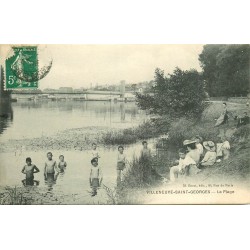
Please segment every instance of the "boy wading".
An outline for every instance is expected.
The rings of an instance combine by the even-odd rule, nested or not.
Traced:
[[[98,158],[93,158],[91,161],[92,166],[91,167],[90,175],[89,179],[90,183],[90,187],[92,188],[92,196],[98,195],[97,194],[97,189],[101,186],[102,180],[103,177],[101,168],[98,165]]]
[[[21,172],[26,175],[25,181],[24,179],[22,182],[25,186],[33,186],[35,182],[36,185],[40,184],[39,183],[38,181],[34,180],[34,173],[38,173],[40,170],[33,164],[32,163],[31,158],[30,157],[26,158],[26,164],[23,168]]]

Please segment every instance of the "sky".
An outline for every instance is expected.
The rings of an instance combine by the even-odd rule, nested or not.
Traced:
[[[154,70],[158,67],[164,70],[166,74],[173,72],[174,68],[178,66],[180,69],[187,70],[193,68],[199,71],[201,70],[198,59],[198,55],[202,52],[203,45],[161,45],[157,44],[153,45],[136,45],[40,45],[41,50],[46,52],[41,59],[45,64],[52,58],[53,64],[49,74],[39,82],[39,89],[50,88],[56,88],[70,86],[77,89],[81,87],[88,88],[92,82],[93,86],[97,85],[112,84],[119,84],[122,79],[129,83],[136,83],[144,81],[151,81],[154,77]],[[5,46],[0,52],[3,58],[10,50],[10,46]]]

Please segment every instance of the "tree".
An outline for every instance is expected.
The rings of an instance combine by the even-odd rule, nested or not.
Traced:
[[[243,45],[205,45],[202,52],[199,56],[200,63],[203,70],[203,76],[206,83],[206,88],[210,96],[225,96],[246,95],[249,91],[249,69],[250,47],[249,45]]]
[[[218,85],[220,85],[223,92],[227,96],[233,96],[246,95],[249,91],[249,71],[250,45],[228,45],[223,47],[221,51],[217,56],[217,61],[216,65],[218,69],[217,78]]]
[[[167,116],[170,118],[179,118],[184,116],[189,117],[199,117],[206,106],[204,102],[206,96],[203,81],[201,75],[195,70],[183,71],[177,67],[174,71],[173,74],[169,74],[167,78],[164,75],[164,71],[157,68],[155,71],[155,78],[154,85],[151,90],[151,94],[136,94],[137,99],[137,103],[140,108],[145,110],[149,110],[153,114],[157,114],[163,116]]]
[[[206,83],[206,89],[210,96],[216,96],[223,91],[220,88],[221,86],[217,84],[217,80],[218,70],[216,63],[217,56],[225,45],[205,45],[202,52],[199,56],[199,60],[202,68],[203,68],[203,77]]]
[[[4,90],[4,70],[2,66],[0,66],[0,99],[9,98],[11,93],[11,91],[9,90]]]

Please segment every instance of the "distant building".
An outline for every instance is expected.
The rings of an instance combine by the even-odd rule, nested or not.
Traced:
[[[59,90],[48,88],[47,88],[42,91],[45,93],[57,93],[58,91]]]
[[[60,87],[58,91],[60,93],[73,93],[74,92],[72,87]]]
[[[14,94],[41,94],[42,92],[42,90],[38,89],[15,89],[17,90],[12,90],[11,93]]]
[[[76,93],[83,93],[83,89],[74,89],[73,92]]]

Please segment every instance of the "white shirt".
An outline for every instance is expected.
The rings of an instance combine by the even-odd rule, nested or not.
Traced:
[[[200,155],[202,155],[204,151],[204,149],[202,145],[203,144],[198,143],[196,146],[198,150],[200,153]]]
[[[192,165],[196,165],[196,163],[190,156],[186,155],[187,156],[183,159],[181,158],[180,157],[179,162],[178,168],[179,166],[179,171],[181,171],[183,169],[187,166]]]
[[[198,149],[194,149],[190,151],[187,153],[187,156],[191,157],[194,161],[198,164],[200,160],[200,151]]]
[[[97,167],[91,166],[91,178],[103,178],[103,176],[101,168],[98,166]]]
[[[230,149],[230,143],[228,141],[224,141],[222,145],[222,149]]]
[[[202,163],[206,163],[208,165],[213,165],[215,163],[216,159],[216,152],[212,151],[207,151],[202,161],[200,162]]]
[[[217,151],[217,156],[223,156],[223,150],[226,151],[224,150],[229,150],[230,148],[230,143],[227,141],[222,142],[224,143],[217,143],[217,149],[216,153]]]

